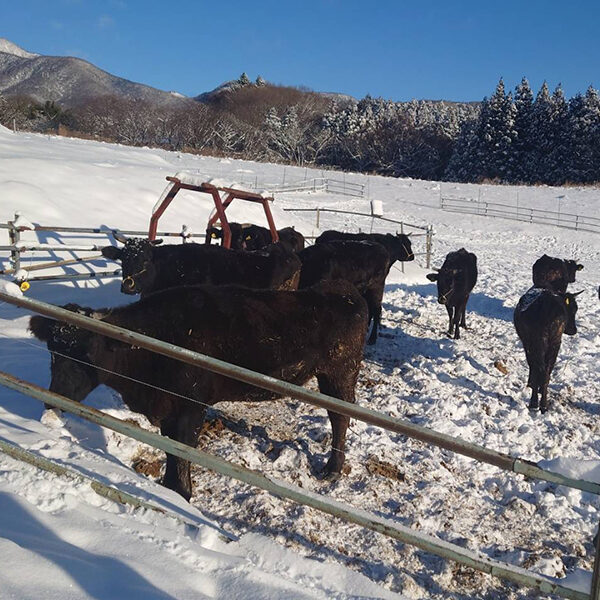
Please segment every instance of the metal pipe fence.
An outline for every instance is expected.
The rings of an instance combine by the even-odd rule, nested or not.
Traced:
[[[419,548],[431,553],[519,585],[534,588],[544,593],[552,593],[568,599],[579,600],[592,600],[591,595],[561,584],[559,580],[534,573],[513,565],[492,559],[480,553],[467,550],[459,546],[439,539],[319,494],[308,492],[292,484],[266,477],[260,473],[232,463],[158,434],[142,429],[138,425],[121,420],[19,379],[0,371],[0,384],[50,405],[72,413],[92,422],[189,461],[215,472],[269,492],[277,497],[310,507],[322,512]]]
[[[554,226],[562,228],[591,233],[600,233],[600,218],[589,216],[515,205],[509,205],[481,200],[472,200],[464,198],[452,198],[440,196],[440,206],[443,211],[467,214],[478,216],[493,217],[523,222]]]
[[[365,184],[351,182],[343,180],[321,177],[305,179],[293,182],[270,186],[266,185],[270,193],[276,193],[322,191],[334,194],[363,198],[365,195]]]
[[[0,275],[16,275],[24,272],[28,274],[34,271],[54,268],[97,260],[106,260],[102,255],[90,257],[79,257],[54,261],[39,265],[30,265],[23,267],[23,254],[34,252],[45,252],[54,254],[84,252],[98,252],[109,243],[115,231],[125,235],[142,236],[146,237],[149,232],[137,230],[121,230],[104,227],[95,228],[85,227],[46,226],[32,224],[34,228],[16,226],[17,214],[15,220],[7,223],[0,223],[0,229],[8,230],[9,245],[0,245],[0,252],[10,252],[10,267],[0,271]],[[84,236],[93,234],[98,235],[107,235],[107,243],[86,245],[80,243],[72,244],[49,244],[31,240],[23,240],[21,236],[24,231],[62,233],[70,233]],[[73,280],[92,278],[96,279],[117,277],[121,275],[120,271],[97,271],[93,273],[74,273],[55,275],[43,275],[27,276],[28,281]],[[206,233],[190,233],[162,231],[156,234],[161,237],[197,238],[204,239]]]
[[[60,308],[53,305],[27,298],[19,298],[0,292],[0,300],[52,317],[160,354],[272,391],[283,396],[289,396],[332,411],[396,432],[516,473],[600,495],[600,485],[594,482],[571,478],[544,469],[529,461],[517,458],[420,426],[365,408],[354,405],[241,367],[125,329]],[[600,587],[597,580],[600,575],[600,566],[594,565],[596,595],[567,595],[563,597],[600,599]],[[464,557],[456,557],[445,554],[439,554],[488,572],[481,564],[475,565],[463,561]],[[493,573],[506,578],[502,570]],[[554,590],[560,595],[573,592]],[[600,555],[596,553],[596,563]]]
[[[445,449],[492,465],[504,470],[600,495],[600,484],[593,482],[572,478],[544,469],[529,461],[518,458],[445,434],[366,408],[284,381],[184,348],[123,328],[67,310],[61,307],[25,297],[14,297],[0,290],[0,300],[52,318],[68,322],[83,328],[157,353],[276,393],[286,397],[293,397],[318,407],[327,409]]]

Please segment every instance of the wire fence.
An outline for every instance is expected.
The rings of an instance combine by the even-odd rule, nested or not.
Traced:
[[[268,187],[269,192],[274,193],[322,191],[329,193],[354,197],[364,198],[365,194],[365,184],[350,182],[349,181],[322,177],[317,178],[305,179],[292,182]]]
[[[327,497],[308,493],[287,483],[273,480],[262,475],[157,434],[151,433],[43,389],[0,372],[0,383],[12,389],[18,390],[42,401],[144,442],[169,453],[270,492],[351,522],[484,572],[540,591],[578,600],[598,600],[600,596],[600,541],[596,541],[596,557],[590,593],[563,585],[560,580],[547,577],[510,564],[494,560],[478,552],[468,550],[333,500]],[[52,317],[69,322],[84,328],[158,353],[285,396],[289,396],[438,446],[513,472],[600,494],[600,485],[590,481],[572,479],[543,469],[528,461],[523,460],[365,408],[352,404],[204,355],[46,303],[26,298],[15,298],[0,291],[0,300]]]
[[[458,213],[469,214],[479,216],[501,218],[523,222],[554,226],[562,228],[591,233],[600,233],[600,218],[584,215],[547,210],[517,205],[508,205],[500,203],[464,198],[445,197],[440,196],[440,206],[444,211]]]

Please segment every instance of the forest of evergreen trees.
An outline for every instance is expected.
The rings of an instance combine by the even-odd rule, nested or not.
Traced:
[[[504,81],[500,80],[494,94],[483,100],[477,119],[464,123],[460,134],[454,144],[452,156],[445,172],[445,179],[468,182],[488,180],[510,183],[542,183],[556,185],[567,183],[588,183],[600,181],[600,99],[596,90],[590,86],[585,94],[577,94],[567,102],[560,84],[551,95],[545,82],[534,99],[528,81],[524,78],[517,87],[514,95],[505,93]]]
[[[167,109],[151,106],[144,102],[112,97],[98,98],[66,111],[53,102],[38,104],[27,98],[0,98],[0,123],[34,131],[50,131],[62,127],[89,137],[134,145],[156,146],[174,150],[232,155],[247,159],[320,166],[399,177],[468,182],[495,181],[499,183],[558,184],[600,182],[600,99],[596,90],[592,88],[567,100],[560,85],[551,94],[545,82],[535,97],[527,80],[523,79],[513,94],[505,91],[504,81],[500,79],[494,94],[480,103],[457,103],[438,101],[395,102],[369,96],[359,101],[267,84],[261,77],[254,83],[243,75],[230,90],[211,103],[201,103],[191,100],[179,107]]]

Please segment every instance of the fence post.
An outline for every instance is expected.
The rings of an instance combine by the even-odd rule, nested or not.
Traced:
[[[21,268],[21,262],[20,251],[17,246],[20,239],[20,231],[14,225],[14,221],[8,221],[9,231],[9,240],[11,245],[15,246],[15,250],[11,250],[11,256],[10,260],[11,266],[15,273]],[[18,219],[18,214],[15,214],[14,220]]]
[[[593,574],[590,595],[590,600],[600,600],[600,525],[594,539],[595,551],[595,557],[593,569]]]
[[[426,268],[429,269],[431,268],[431,262],[432,240],[432,225],[428,225],[427,229],[426,238]]]
[[[316,228],[319,229],[320,223],[320,210],[321,209],[317,208],[316,215]]]
[[[403,274],[405,271],[404,261],[401,261],[401,270]],[[400,233],[403,234],[404,234],[403,222],[401,222],[400,225]]]

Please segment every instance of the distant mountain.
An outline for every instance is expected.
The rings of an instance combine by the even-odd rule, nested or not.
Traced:
[[[6,39],[0,37],[0,92],[6,96],[27,95],[40,102],[52,100],[67,108],[100,96],[110,95],[128,99],[144,100],[156,105],[173,105],[180,104],[186,99],[181,94],[163,91],[143,84],[133,82],[113,75],[80,58],[44,56],[28,52]]]
[[[223,83],[211,91],[202,93],[192,99],[204,104],[216,104],[222,101],[224,96],[229,95],[245,88],[253,88],[258,87],[255,83],[245,84],[241,84],[239,80],[231,80]],[[299,93],[315,94],[339,102],[341,105],[357,101],[351,96],[344,94],[332,92],[317,92],[294,88],[287,88],[295,90]],[[281,89],[283,86],[275,86],[265,82],[264,86],[269,87],[277,87]]]

